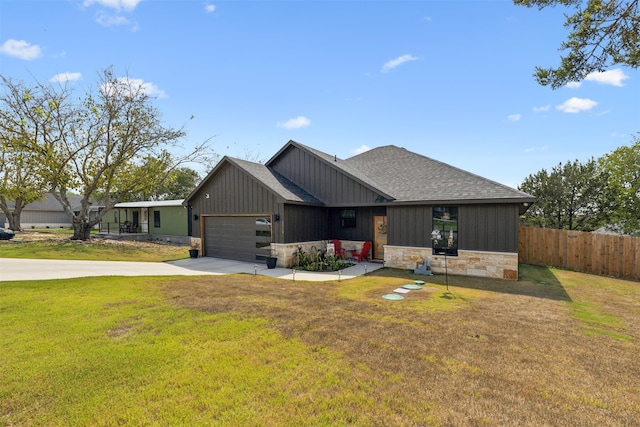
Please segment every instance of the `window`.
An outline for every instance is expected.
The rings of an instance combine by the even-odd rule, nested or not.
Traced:
[[[154,226],[155,228],[159,228],[161,226],[160,217],[160,211],[154,211]]]
[[[356,228],[356,213],[355,209],[345,209],[341,211],[341,227],[344,228]]]
[[[458,252],[458,207],[433,207],[433,231],[439,231],[439,239],[435,240],[432,240],[433,254],[436,255],[450,255],[457,256]]]

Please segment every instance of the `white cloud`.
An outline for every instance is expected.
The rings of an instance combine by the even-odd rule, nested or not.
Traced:
[[[589,74],[585,77],[585,81],[593,81],[600,84],[605,84],[620,87],[624,87],[623,80],[630,78],[620,69],[615,69],[602,72],[594,72]]]
[[[522,116],[521,114],[513,114],[507,116],[507,119],[512,122],[517,122],[521,120]]]
[[[108,27],[125,25],[129,25],[130,21],[126,17],[122,16],[115,16],[100,12],[97,15],[96,22],[103,26]]]
[[[207,13],[211,13],[215,11],[216,7],[215,5],[209,4],[205,4],[205,12]]]
[[[137,7],[137,5],[143,0],[84,0],[83,6],[89,6],[95,3],[101,5],[105,7],[112,8],[121,11],[119,10],[131,11]]]
[[[25,60],[32,60],[38,58],[41,54],[41,48],[37,45],[32,45],[26,41],[22,40],[9,39],[4,43],[0,47],[0,53],[19,58]]]
[[[354,149],[350,151],[351,155],[357,155],[365,152],[371,150],[371,147],[368,146],[363,144],[358,148]]]
[[[153,84],[145,81],[141,79],[132,79],[126,77],[122,78],[118,78],[117,82],[122,85],[121,89],[129,88],[133,94],[140,91],[151,97],[163,98],[167,98],[166,93]],[[111,86],[102,86],[101,89],[102,92],[111,92],[112,88]]]
[[[290,119],[284,123],[280,122],[277,123],[277,126],[287,129],[297,129],[306,127],[310,125],[311,121],[307,118],[303,116],[298,116],[298,117]]]
[[[124,26],[130,26],[132,31],[136,31],[139,29],[139,25],[135,22],[130,21],[129,19],[121,15],[111,15],[101,11],[97,13],[96,22],[105,27]]]
[[[576,89],[576,88],[580,88],[582,84],[583,83],[579,82],[571,81],[573,82],[568,82],[566,85],[567,88]]]
[[[404,63],[412,61],[418,60],[419,58],[409,54],[407,54],[399,57],[395,59],[389,61],[383,65],[381,72],[387,72],[395,68]]]
[[[590,99],[576,98],[578,97],[572,97],[560,105],[555,108],[566,113],[578,113],[582,111],[586,111],[591,109],[597,105],[597,102]]]
[[[82,76],[81,73],[71,73],[67,72],[65,73],[61,73],[54,76],[49,80],[50,82],[59,83],[64,83],[81,79]]]
[[[551,106],[552,105],[547,105],[545,106],[537,107],[533,107],[533,111],[536,112],[545,112],[550,110]]]

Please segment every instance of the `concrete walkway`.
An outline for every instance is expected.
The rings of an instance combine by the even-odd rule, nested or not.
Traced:
[[[290,280],[317,281],[345,280],[365,274],[383,267],[382,263],[360,263],[339,272],[316,272],[298,271],[282,268],[268,269],[264,263],[253,263],[206,257],[193,259],[189,258],[168,262],[141,262],[54,260],[32,259],[0,258],[0,281],[33,280],[41,280],[95,276],[155,276],[178,275],[217,275],[241,273],[254,274]]]

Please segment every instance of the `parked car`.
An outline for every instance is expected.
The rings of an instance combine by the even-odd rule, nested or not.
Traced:
[[[12,239],[15,235],[14,231],[10,229],[0,228],[0,240],[8,240]]]

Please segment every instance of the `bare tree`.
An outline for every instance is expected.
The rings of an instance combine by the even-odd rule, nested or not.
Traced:
[[[160,113],[153,105],[153,98],[147,93],[147,87],[143,82],[125,77],[116,77],[110,67],[100,72],[98,88],[89,91],[76,102],[71,102],[71,93],[65,85],[57,87],[38,85],[50,108],[48,112],[47,132],[34,137],[29,147],[43,166],[41,175],[47,184],[47,190],[51,192],[71,218],[74,231],[73,239],[85,240],[89,237],[91,228],[98,224],[106,212],[117,203],[137,194],[148,194],[176,168],[186,162],[195,162],[209,150],[209,139],[203,142],[184,155],[176,155],[173,151],[179,149],[179,143],[185,136],[184,130],[163,126]],[[72,191],[81,195],[80,206],[72,206],[67,196]],[[36,122],[20,110],[15,112],[16,120]],[[91,215],[91,207],[98,201],[105,208]]]

